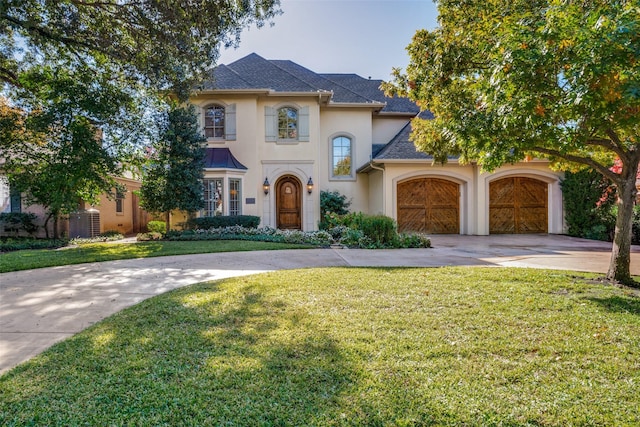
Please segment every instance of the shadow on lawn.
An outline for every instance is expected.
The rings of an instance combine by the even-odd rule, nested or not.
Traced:
[[[587,299],[598,304],[610,311],[616,313],[628,313],[636,315],[640,315],[640,298],[636,297],[626,297],[612,296],[614,297],[602,298],[593,297]]]
[[[314,329],[303,312],[257,292],[248,284],[234,293],[233,299],[229,301],[229,291],[219,292],[220,282],[178,291],[143,302],[58,345],[10,373],[0,386],[7,399],[0,409],[0,424],[13,420],[19,424],[78,425],[82,424],[183,425],[297,425],[327,422],[335,417],[337,399],[357,378],[342,352],[331,337]],[[22,386],[31,381],[32,389]]]

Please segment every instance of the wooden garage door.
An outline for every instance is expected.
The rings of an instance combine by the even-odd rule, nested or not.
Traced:
[[[499,234],[547,233],[548,227],[547,191],[548,184],[536,179],[521,177],[508,177],[490,183],[490,234]]]
[[[397,188],[398,212],[398,229],[403,232],[409,231],[433,234],[459,234],[459,187],[457,183],[446,180],[434,178],[420,178],[399,183]]]

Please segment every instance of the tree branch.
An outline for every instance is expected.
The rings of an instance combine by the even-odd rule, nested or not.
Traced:
[[[0,67],[0,81],[3,81],[12,85],[12,86],[19,87],[23,87],[20,83],[18,79],[18,75],[14,72],[11,70],[4,67]]]
[[[533,147],[532,150],[549,156],[558,157],[572,162],[586,165],[591,167],[615,183],[620,182],[620,176],[612,171],[607,167],[590,158],[569,154],[563,153],[557,150],[550,149],[543,147]]]
[[[601,138],[591,138],[584,142],[588,145],[598,146],[614,152],[618,155],[618,157],[622,158],[626,157],[626,152],[617,144],[613,140]]]
[[[6,14],[0,15],[0,20],[6,20],[14,25],[22,28],[28,32],[35,33],[48,40],[64,44],[71,48],[74,46],[83,48],[99,52],[109,56],[114,56],[111,52],[101,49],[98,46],[87,43],[75,38],[53,33],[53,32],[49,30],[12,17]]]

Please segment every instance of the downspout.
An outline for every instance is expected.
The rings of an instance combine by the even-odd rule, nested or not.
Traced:
[[[371,159],[368,166],[375,170],[378,170],[382,172],[382,181],[383,187],[382,191],[383,201],[382,199],[383,214],[387,215],[384,211],[386,210],[386,193],[385,189],[386,185],[385,169],[382,167],[376,166],[373,161],[373,159]]]

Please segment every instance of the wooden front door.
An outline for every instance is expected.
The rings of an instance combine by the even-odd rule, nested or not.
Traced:
[[[285,176],[277,181],[276,188],[276,200],[277,222],[277,228],[282,229],[301,229],[301,192],[302,186],[299,180],[292,176]]]
[[[547,183],[536,179],[524,177],[508,177],[491,182],[489,187],[490,193],[489,217],[490,227],[490,234],[548,233],[548,210]]]
[[[447,180],[435,178],[420,178],[399,183],[397,187],[398,219],[398,229],[402,232],[412,231],[433,234],[458,234],[460,221],[459,202],[460,197],[459,184]]]

